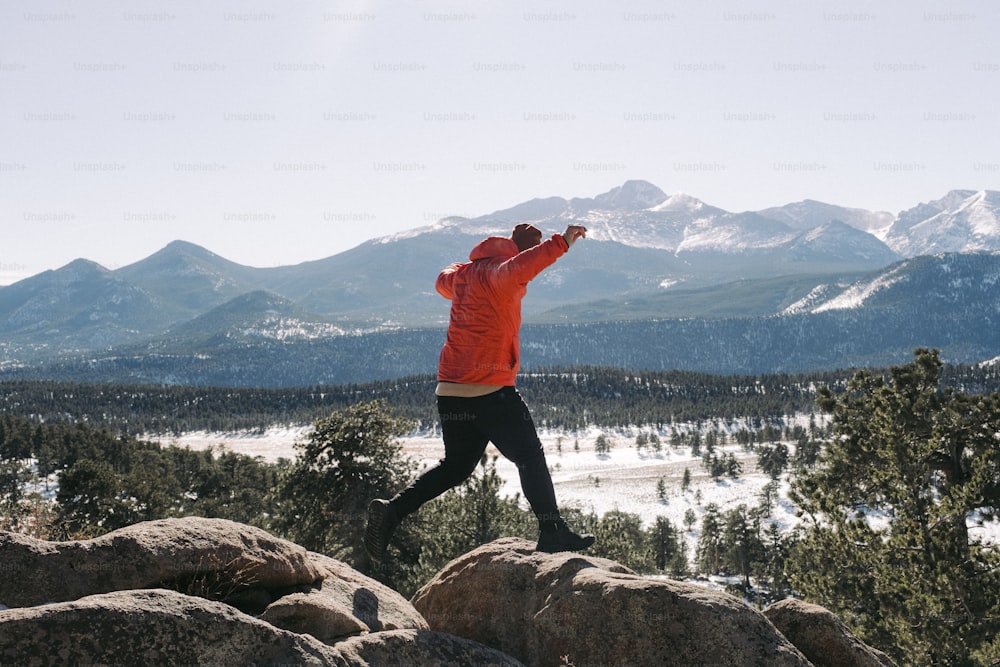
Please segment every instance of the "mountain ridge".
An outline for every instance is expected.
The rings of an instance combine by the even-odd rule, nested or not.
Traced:
[[[682,193],[668,194],[646,181],[626,181],[623,185],[591,198],[549,198],[533,200],[475,218],[450,217],[426,226],[370,240],[335,255],[290,266],[265,268],[242,266],[193,243],[177,239],[150,256],[113,271],[82,258],[0,289],[0,370],[40,364],[71,355],[138,345],[184,348],[184,340],[213,340],[224,348],[238,341],[317,341],[324,337],[414,327],[443,327],[447,320],[448,304],[432,288],[438,271],[450,263],[466,259],[470,248],[485,234],[507,234],[515,223],[529,221],[551,231],[575,222],[589,226],[588,238],[532,282],[523,306],[525,321],[540,325],[622,320],[822,315],[813,309],[844,310],[829,304],[835,296],[864,310],[872,304],[846,297],[837,287],[909,259],[892,248],[960,247],[949,255],[1000,253],[1000,191],[957,190],[898,214],[887,227],[888,214],[865,212],[807,200],[757,212],[730,213]],[[958,298],[969,284],[950,284],[947,274],[938,277]]]
[[[834,283],[802,279],[796,287],[783,279],[773,279],[764,296],[761,281],[749,281],[741,286],[723,285],[689,297],[687,314],[674,304],[678,317],[657,317],[658,308],[635,320],[618,313],[598,313],[588,321],[580,317],[527,321],[522,329],[522,368],[578,366],[611,366],[641,370],[677,370],[740,375],[808,372],[864,366],[884,367],[907,361],[916,347],[937,347],[949,363],[980,363],[1000,357],[1000,252],[912,258],[869,274]],[[199,320],[206,323],[221,317],[227,324],[107,349],[73,353],[3,367],[5,378],[227,386],[307,386],[354,383],[433,373],[444,335],[442,327],[318,332],[303,330],[302,322],[271,317],[271,329],[260,324],[268,319],[235,306],[242,300],[257,303],[266,314],[275,311],[273,296],[263,292],[239,297]],[[743,312],[715,311],[724,294],[748,306]],[[277,296],[280,311],[289,303]]]

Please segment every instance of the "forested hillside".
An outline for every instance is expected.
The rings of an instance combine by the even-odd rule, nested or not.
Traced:
[[[0,382],[0,414],[24,416],[38,422],[85,422],[135,434],[177,434],[193,430],[226,431],[262,429],[275,425],[305,425],[338,409],[366,400],[385,399],[397,415],[413,420],[419,428],[432,428],[437,419],[433,397],[435,381],[429,374],[388,381],[325,387],[285,388],[203,387],[104,384],[34,381]],[[742,418],[767,421],[814,410],[817,385],[843,386],[852,371],[787,375],[733,376],[674,371],[634,371],[601,367],[566,367],[523,374],[518,384],[540,426],[556,429],[576,429],[590,425],[608,428]],[[984,366],[945,366],[942,382],[973,394],[1000,390],[1000,365]]]

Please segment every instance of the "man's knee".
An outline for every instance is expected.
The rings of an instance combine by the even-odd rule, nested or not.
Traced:
[[[479,458],[468,458],[446,457],[439,464],[444,476],[451,486],[456,486],[466,480],[474,471],[480,460]]]
[[[546,465],[544,451],[540,444],[534,448],[529,448],[519,453],[516,459],[512,459],[519,470],[530,469],[540,465],[542,466]]]

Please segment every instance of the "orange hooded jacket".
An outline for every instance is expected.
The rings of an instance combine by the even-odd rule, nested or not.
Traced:
[[[563,235],[555,234],[549,239],[520,253],[511,238],[490,237],[477,244],[470,254],[470,262],[452,264],[440,273],[436,282],[437,291],[452,302],[448,332],[439,360],[438,381],[458,383],[513,386],[519,367],[519,332],[521,321],[521,301],[527,290],[527,283],[553,263],[569,249]]]

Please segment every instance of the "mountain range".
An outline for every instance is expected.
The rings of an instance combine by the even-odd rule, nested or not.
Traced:
[[[897,214],[848,208],[809,200],[753,212],[729,212],[682,193],[669,195],[646,181],[630,181],[592,198],[540,198],[475,218],[448,217],[431,225],[372,240],[337,255],[292,266],[259,269],[237,264],[192,243],[177,240],[149,257],[113,271],[83,258],[0,289],[0,377],[86,377],[88,368],[104,379],[231,384],[262,382],[247,375],[248,359],[269,358],[284,365],[272,375],[288,385],[362,381],[432,370],[449,306],[433,289],[434,277],[448,263],[465,260],[472,245],[487,235],[508,235],[515,223],[530,222],[551,234],[574,222],[588,227],[588,238],[532,282],[525,300],[525,363],[623,364],[588,343],[573,360],[542,355],[549,342],[532,341],[532,331],[555,337],[589,331],[596,341],[607,331],[629,331],[634,345],[654,350],[644,336],[666,336],[666,328],[689,336],[694,322],[721,339],[713,354],[674,350],[658,363],[713,372],[765,372],[795,368],[802,370],[893,363],[901,345],[939,345],[918,332],[932,320],[949,324],[948,346],[954,361],[973,362],[1000,356],[1000,267],[1000,191],[956,190]],[[852,355],[835,353],[850,346],[833,340],[834,352],[805,352],[813,342],[798,337],[814,323],[847,316],[881,331],[844,329],[842,336],[884,341],[881,347]],[[775,340],[787,349],[753,363],[741,359],[740,327],[781,331],[792,324],[798,329]],[[344,354],[366,359],[380,345],[389,345],[380,362],[348,372]],[[414,365],[391,366],[396,351],[406,349]],[[408,348],[410,340],[427,342],[430,356]],[[217,366],[208,378],[192,369]],[[912,321],[885,315],[911,313]],[[293,352],[313,365],[304,368]],[[101,375],[99,367],[118,368]]]

